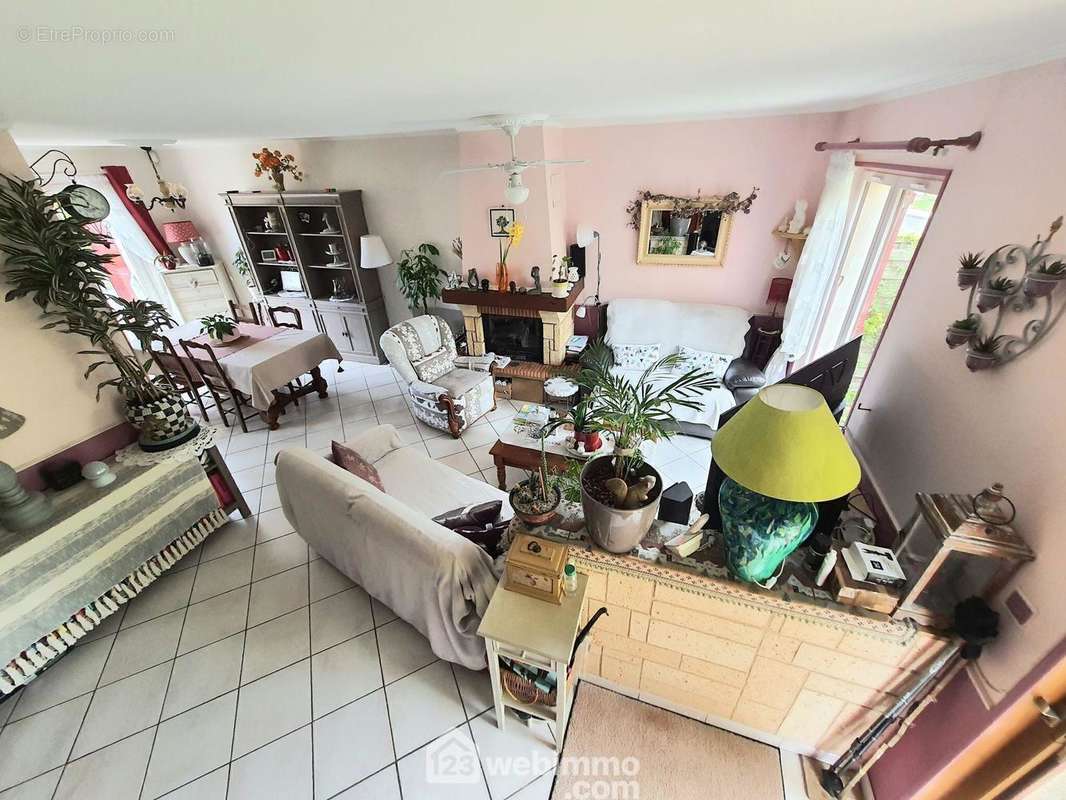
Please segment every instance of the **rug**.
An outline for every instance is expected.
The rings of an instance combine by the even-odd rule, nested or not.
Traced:
[[[784,800],[779,754],[777,749],[585,682],[580,682],[551,800],[566,800],[577,797],[633,797],[678,800]]]

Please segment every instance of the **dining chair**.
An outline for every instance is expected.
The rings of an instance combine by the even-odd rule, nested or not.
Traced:
[[[162,374],[171,384],[186,403],[194,402],[198,405],[202,419],[206,422],[209,418],[202,391],[207,388],[206,383],[191,371],[186,364],[178,355],[171,341],[162,336],[158,341],[161,349],[151,348],[149,354],[153,362]],[[211,408],[217,405],[212,398]]]
[[[210,345],[182,339],[179,343],[212,396],[224,424],[230,427],[227,413],[233,413],[244,432],[248,432],[246,420],[254,418],[259,412],[250,406],[248,397],[234,387]],[[247,408],[252,412],[246,415],[243,413]],[[227,400],[231,403],[231,407],[226,406]]]
[[[248,323],[259,325],[263,325],[263,318],[257,302],[253,301],[240,305],[230,300],[228,302],[232,317],[235,321]]]
[[[288,306],[273,306],[267,305],[267,311],[271,324],[276,327],[286,327],[301,330],[303,329],[300,311],[296,308]],[[288,322],[278,318],[278,314],[285,315],[292,315],[294,322]]]

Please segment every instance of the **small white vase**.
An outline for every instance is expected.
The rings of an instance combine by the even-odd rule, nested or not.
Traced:
[[[552,297],[561,299],[565,298],[569,295],[571,284],[567,281],[559,282],[553,281],[552,286]]]

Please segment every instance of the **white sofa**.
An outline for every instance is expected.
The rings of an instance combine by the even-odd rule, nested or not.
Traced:
[[[620,344],[659,345],[659,357],[675,353],[683,345],[699,350],[728,356],[731,362],[723,374],[721,387],[703,393],[701,411],[681,407],[672,410],[681,423],[694,423],[716,431],[720,414],[752,396],[766,379],[758,368],[742,359],[751,312],[736,306],[681,303],[663,300],[631,299],[614,299],[608,305],[606,342],[613,347]],[[616,365],[612,370],[635,380],[641,375],[642,369],[624,369]],[[656,383],[667,383],[671,378],[663,376]]]
[[[479,670],[486,665],[485,647],[476,632],[498,582],[490,557],[470,541],[433,521],[431,517],[469,504],[502,499],[504,515],[510,512],[506,494],[482,481],[473,479],[410,448],[404,448],[394,427],[386,424],[369,430],[346,444],[373,464],[380,474],[385,493],[321,456],[303,448],[280,451],[277,461],[277,484],[284,514],[300,535],[321,556],[424,635],[437,657]]]

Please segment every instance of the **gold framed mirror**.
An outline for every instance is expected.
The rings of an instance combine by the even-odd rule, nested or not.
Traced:
[[[719,202],[722,198],[708,198],[702,201],[685,199],[682,203],[672,200],[646,200],[642,202],[638,242],[637,263],[651,265],[673,265],[707,267],[724,266],[733,215],[717,210],[709,210]]]

